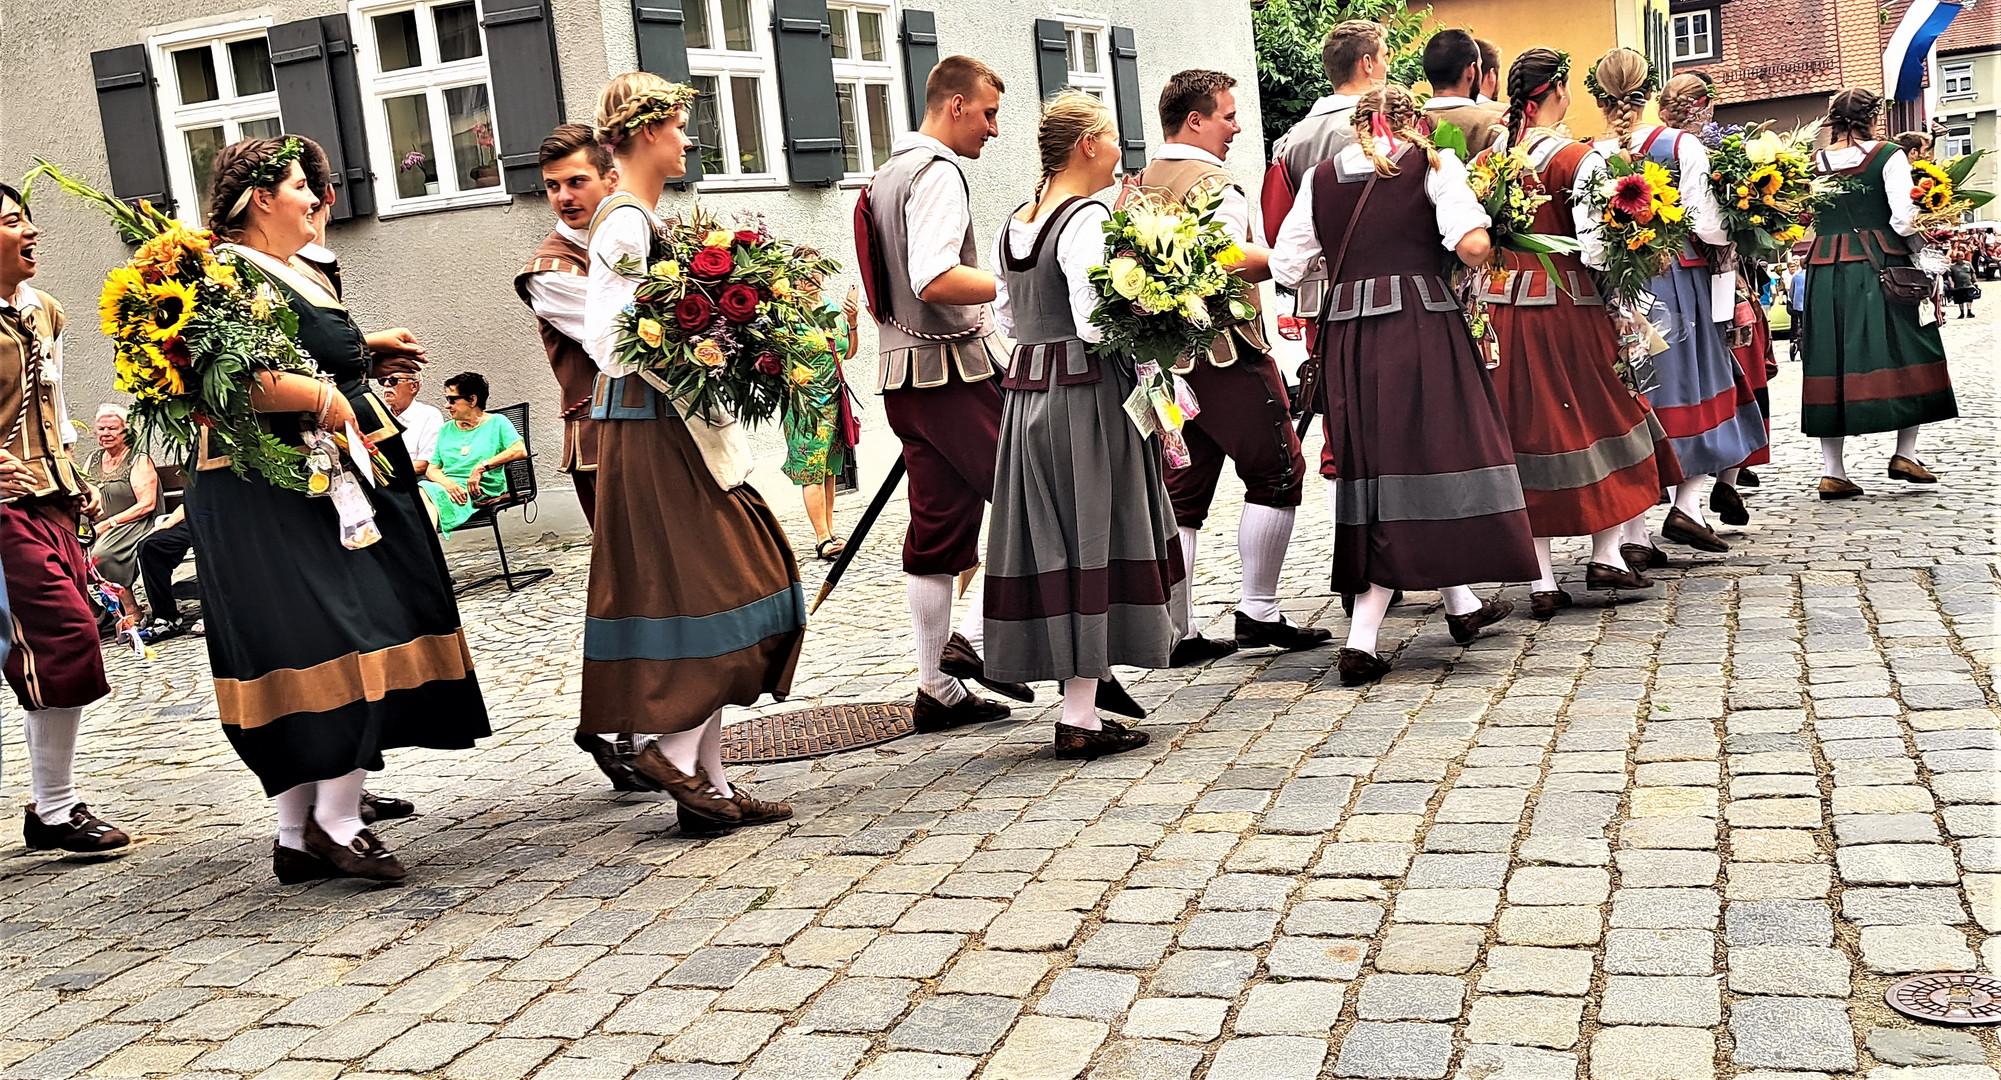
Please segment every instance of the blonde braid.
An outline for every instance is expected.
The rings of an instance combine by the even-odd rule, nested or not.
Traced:
[[[1429,168],[1436,169],[1440,163],[1436,148],[1418,128],[1419,109],[1416,101],[1408,89],[1396,84],[1389,84],[1363,96],[1355,106],[1351,122],[1357,134],[1357,145],[1380,177],[1396,176],[1399,170],[1394,163],[1385,158],[1375,144],[1372,120],[1379,115],[1384,119],[1393,137],[1418,146],[1424,150]]]
[[[1622,152],[1631,153],[1631,136],[1653,91],[1654,73],[1646,57],[1634,50],[1622,47],[1611,50],[1595,65],[1587,86],[1617,137]]]
[[[1072,153],[1081,140],[1098,136],[1114,128],[1111,112],[1104,103],[1080,90],[1065,90],[1051,97],[1044,105],[1037,136],[1041,174],[1036,190],[1037,203],[1044,197],[1053,178],[1069,166]]]

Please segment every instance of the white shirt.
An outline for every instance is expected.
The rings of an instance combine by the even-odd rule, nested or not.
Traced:
[[[1680,132],[1668,127],[1661,130],[1660,139],[1674,139],[1681,200],[1696,238],[1713,245],[1722,246],[1730,241],[1709,178],[1709,159],[1706,147],[1692,133],[1676,139]],[[1615,137],[1598,140],[1593,146],[1602,153],[1595,161],[1588,160],[1580,166],[1579,183],[1593,182],[1606,168],[1604,155],[1619,151],[1619,141]],[[1659,126],[1643,125],[1631,133],[1630,144],[1637,150]],[[1591,166],[1596,172],[1586,173],[1584,166]]]
[[[1477,105],[1482,103],[1474,99],[1460,96],[1434,96],[1423,104],[1422,109],[1427,111],[1435,109],[1451,108]]]
[[[641,214],[629,206],[617,208],[599,224],[589,246],[588,291],[581,342],[601,371],[615,377],[631,374],[632,369],[616,360],[617,319],[633,303],[640,281],[617,272],[615,266],[628,257],[638,269],[643,270],[651,248],[651,231],[658,223],[650,209]]]
[[[1262,242],[1254,239],[1249,202],[1241,187],[1234,184],[1221,189],[1221,201],[1217,210],[1217,218],[1224,223],[1233,239],[1240,243]],[[1223,161],[1204,149],[1189,144],[1169,142],[1162,145],[1154,159],[1160,161],[1194,160],[1220,168],[1225,168]]]
[[[961,263],[961,251],[966,231],[971,225],[971,212],[965,185],[958,168],[933,167],[925,169],[913,182],[906,212],[907,269],[917,300],[933,281]],[[899,136],[893,145],[893,154],[920,147],[927,147],[949,161],[956,162],[957,154],[937,139],[916,131]]]
[[[419,401],[413,401],[406,410],[396,415],[397,420],[405,426],[404,443],[406,450],[413,461],[434,461],[438,439],[444,423],[443,413],[435,407]]]
[[[1590,190],[1596,178],[1604,173],[1606,166],[1605,154],[1594,146],[1579,161],[1570,193],[1573,230],[1580,244],[1579,258],[1588,267],[1601,270],[1606,268],[1605,250],[1598,217],[1590,205]],[[1525,135],[1524,146],[1540,172],[1563,147],[1569,145],[1569,138],[1538,130]]]
[[[1910,236],[1918,231],[1915,222],[1917,209],[1909,194],[1913,185],[1911,164],[1905,151],[1897,149],[1885,161],[1882,173],[1892,230],[1902,236]],[[1820,172],[1831,173],[1859,167],[1880,143],[1873,140],[1851,146],[1821,151],[1816,157]]]
[[[62,337],[59,332],[54,338],[44,342],[43,377],[53,385],[57,421],[62,445],[67,447],[76,443],[78,435],[74,424],[70,422],[63,386],[63,350]],[[20,311],[24,319],[43,305],[40,297],[27,281],[23,281],[12,300],[0,299],[0,307],[11,307]]]
[[[321,265],[331,264],[338,261],[338,256],[330,249],[316,242],[309,242],[297,251],[297,256],[309,262]]]
[[[1434,207],[1436,225],[1446,250],[1455,250],[1460,241],[1474,229],[1489,227],[1491,220],[1466,182],[1466,169],[1453,154],[1441,154],[1439,168],[1427,170],[1424,191]],[[1304,184],[1274,243],[1269,265],[1275,282],[1293,288],[1305,277],[1310,263],[1323,253],[1313,214],[1315,184]],[[1337,167],[1352,173],[1371,168],[1359,145],[1349,145],[1336,156]],[[1402,168],[1427,166],[1422,155],[1413,155],[1403,160]],[[1347,272],[1367,261],[1364,253],[1360,259],[1344,268],[1344,278],[1363,276]],[[1375,145],[1384,156],[1390,155],[1390,141],[1378,137]]]
[[[1106,205],[1093,201],[1073,212],[1054,246],[1060,268],[1069,287],[1069,299],[1078,338],[1091,343],[1102,341],[1103,332],[1089,321],[1100,299],[1088,276],[1091,269],[1104,263],[1105,247],[1103,225],[1111,216]],[[1003,267],[1007,244],[1019,258],[1028,254],[1051,215],[1047,213],[1034,223],[1025,223],[1012,216],[997,236],[993,252],[994,266]],[[1011,338],[1015,333],[1005,275],[996,273],[997,293],[993,309],[999,331]]]
[[[529,295],[531,308],[537,316],[547,321],[561,333],[573,340],[581,342],[585,340],[585,314],[589,293],[589,277],[561,271],[546,271],[528,276],[525,287]],[[587,233],[559,222],[554,231],[583,247],[587,241]]]

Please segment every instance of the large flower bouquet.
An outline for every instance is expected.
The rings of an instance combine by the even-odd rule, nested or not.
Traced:
[[[1106,262],[1089,272],[1100,299],[1090,321],[1104,333],[1094,353],[1132,356],[1139,383],[1127,408],[1143,431],[1162,433],[1170,463],[1186,464],[1178,431],[1199,406],[1172,371],[1209,350],[1223,324],[1252,320],[1258,313],[1246,297],[1248,286],[1230,272],[1245,256],[1218,216],[1221,194],[1206,187],[1190,195],[1185,205],[1148,189],[1132,191],[1104,225]]]
[[[1606,170],[1589,188],[1589,204],[1599,222],[1607,263],[1605,274],[1610,292],[1632,302],[1645,294],[1650,281],[1663,272],[1681,252],[1692,230],[1678,189],[1668,169],[1653,161],[1615,153],[1608,157]]]
[[[663,223],[655,261],[643,269],[626,261],[617,270],[640,281],[635,300],[618,318],[617,357],[658,379],[665,393],[683,407],[705,416],[724,412],[752,426],[779,417],[787,422],[814,423],[816,404],[833,393],[831,367],[824,363],[831,334],[837,332],[835,313],[795,289],[794,283],[838,271],[838,263],[774,237],[760,216],[744,214],[728,229],[699,207]]]
[[[1910,196],[1919,211],[1915,220],[1920,229],[1928,231],[1948,227],[1959,222],[1966,213],[1991,201],[1995,193],[1964,187],[1978,161],[1989,151],[1977,150],[1955,157],[1942,164],[1924,159],[1911,161],[1913,184]]]
[[[1481,153],[1468,168],[1467,181],[1490,219],[1489,231],[1494,249],[1534,256],[1551,276],[1553,287],[1561,288],[1551,254],[1577,254],[1582,247],[1574,237],[1535,232],[1535,216],[1550,200],[1533,161],[1520,147]],[[1511,272],[1502,260],[1496,259],[1469,276],[1464,298],[1470,331],[1487,356],[1487,367],[1498,367],[1498,346],[1494,340],[1486,301],[1479,299],[1482,280],[1497,290],[1504,287]]]
[[[1816,122],[1780,135],[1765,124],[1747,128],[1707,125],[1698,136],[1710,151],[1710,179],[1726,227],[1739,253],[1769,261],[1780,257],[1807,232],[1815,215],[1837,190],[1836,182],[1817,173],[1812,163],[1813,143],[1820,124]]]

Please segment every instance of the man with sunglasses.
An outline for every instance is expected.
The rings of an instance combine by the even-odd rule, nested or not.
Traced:
[[[404,442],[417,475],[422,477],[434,455],[444,420],[442,412],[436,407],[415,400],[421,388],[421,381],[415,374],[394,374],[376,380],[384,401],[404,428]]]

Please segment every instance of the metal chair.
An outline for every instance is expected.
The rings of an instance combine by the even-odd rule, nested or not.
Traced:
[[[511,593],[552,575],[554,570],[547,567],[514,572],[510,567],[498,521],[498,512],[513,508],[523,508],[525,513],[536,502],[537,482],[533,466],[534,456],[529,429],[529,404],[524,402],[491,411],[507,418],[521,437],[528,453],[525,458],[505,464],[503,468],[507,489],[505,494],[477,502],[475,511],[459,528],[491,527],[501,566],[500,571],[454,588],[454,596],[503,580]]]

